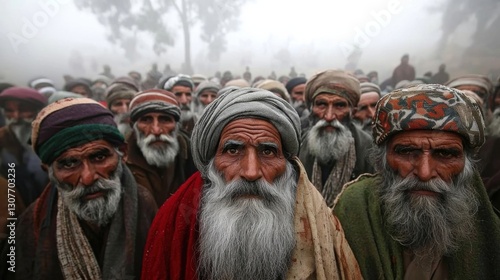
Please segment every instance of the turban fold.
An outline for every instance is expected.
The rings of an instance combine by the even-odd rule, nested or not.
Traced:
[[[480,75],[476,75],[470,74],[472,75],[467,75],[461,76],[451,80],[446,83],[446,86],[453,88],[466,85],[472,85],[480,87],[484,89],[486,93],[487,94],[491,93],[493,86],[493,85],[489,78],[485,76]]]
[[[11,87],[6,89],[0,93],[0,106],[4,106],[4,103],[9,100],[15,100],[25,102],[32,104],[35,108],[40,109],[47,105],[47,98],[42,94],[36,90],[31,88],[23,87]]]
[[[192,133],[192,153],[194,162],[202,174],[206,175],[206,166],[215,155],[219,142],[222,131],[227,124],[236,119],[247,118],[254,118],[266,120],[273,124],[281,135],[281,139],[285,155],[289,156],[293,156],[297,155],[299,151],[301,131],[300,130],[300,120],[294,108],[286,101],[272,93],[266,90],[261,90],[253,88],[245,88],[241,89],[234,87],[221,90],[219,97],[206,107],[204,112],[195,126]]]
[[[67,150],[97,140],[105,140],[114,145],[119,146],[124,143],[123,135],[119,132],[113,119],[112,113],[102,105],[92,99],[86,98],[65,98],[52,103],[43,109],[37,116],[35,120],[32,124],[32,130],[31,143],[34,150],[40,158],[43,163],[50,164],[58,157]]]
[[[250,87],[250,84],[244,79],[235,79],[227,82],[226,83],[224,86],[225,87],[236,87],[241,88]]]
[[[271,80],[267,79],[269,80],[265,80],[258,84],[257,88],[261,88],[267,90],[268,90],[274,93],[278,93],[282,98],[289,102],[290,102],[290,96],[287,90],[284,85],[280,82],[275,80]]]
[[[169,91],[171,91],[173,87],[178,85],[188,87],[192,89],[194,88],[194,84],[190,76],[182,74],[172,77],[169,78],[165,81],[164,81],[163,85],[160,85],[162,89]]]
[[[181,113],[179,105],[176,98],[174,94],[168,91],[159,89],[152,89],[140,92],[131,100],[129,107],[130,111],[131,122],[135,122],[141,116],[148,113],[153,112],[158,112],[168,114],[173,116],[176,121],[179,121],[180,115]]]
[[[307,107],[311,107],[315,98],[318,94],[325,93],[337,95],[346,99],[352,107],[356,107],[360,97],[360,83],[355,76],[352,75],[347,72],[340,70],[327,70],[316,74],[311,77],[306,84],[305,95],[305,100]]]
[[[382,97],[377,104],[374,118],[373,135],[375,144],[379,145],[395,133],[403,131],[418,130],[434,130],[454,132],[463,136],[467,144],[472,148],[478,148],[484,143],[485,139],[483,114],[480,106],[474,99],[467,96],[461,91],[441,85],[433,84],[423,84],[412,87],[396,90]]]
[[[201,93],[206,90],[212,91],[216,93],[218,93],[221,88],[221,86],[220,85],[210,81],[205,81],[200,83],[196,90],[195,95],[198,98]]]
[[[363,82],[360,84],[360,88],[361,94],[362,94],[370,92],[374,92],[378,93],[379,96],[381,96],[381,90],[379,86],[373,83],[369,82]]]

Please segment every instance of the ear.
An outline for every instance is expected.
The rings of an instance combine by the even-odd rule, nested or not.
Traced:
[[[123,163],[126,163],[128,156],[128,144],[126,143],[124,143],[118,147],[119,151],[123,153],[122,160]]]
[[[41,166],[41,167],[44,171],[48,173],[49,166],[46,164],[42,163]]]

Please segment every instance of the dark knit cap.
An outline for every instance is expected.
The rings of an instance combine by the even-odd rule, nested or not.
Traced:
[[[40,109],[47,105],[47,98],[36,90],[30,88],[24,87],[11,87],[6,89],[0,93],[0,106],[4,106],[4,103],[8,100],[16,100],[30,103],[37,108]]]
[[[297,77],[290,79],[286,84],[286,86],[285,86],[288,92],[291,93],[293,89],[294,88],[299,85],[304,84],[307,82],[307,79],[303,77]]]
[[[67,150],[97,140],[105,140],[115,146],[119,146],[124,143],[123,135],[119,132],[113,119],[112,113],[102,105],[92,99],[86,98],[67,98],[56,101],[44,108],[37,116],[35,120],[32,124],[32,134],[31,143],[34,150],[40,158],[44,164],[50,164],[58,157]]]

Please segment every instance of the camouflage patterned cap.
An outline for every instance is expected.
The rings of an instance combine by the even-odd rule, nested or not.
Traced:
[[[373,135],[375,144],[380,145],[392,135],[400,131],[421,130],[435,130],[455,132],[463,136],[467,143],[472,148],[478,148],[485,142],[485,125],[483,115],[481,108],[475,100],[466,96],[463,92],[442,85],[432,84],[422,84],[412,87],[396,90],[382,97],[377,104],[375,114],[373,120]]]

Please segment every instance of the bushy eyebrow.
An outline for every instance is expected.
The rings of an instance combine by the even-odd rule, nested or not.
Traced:
[[[223,148],[225,150],[229,148],[242,147],[244,145],[243,142],[235,140],[228,140],[224,143]]]

